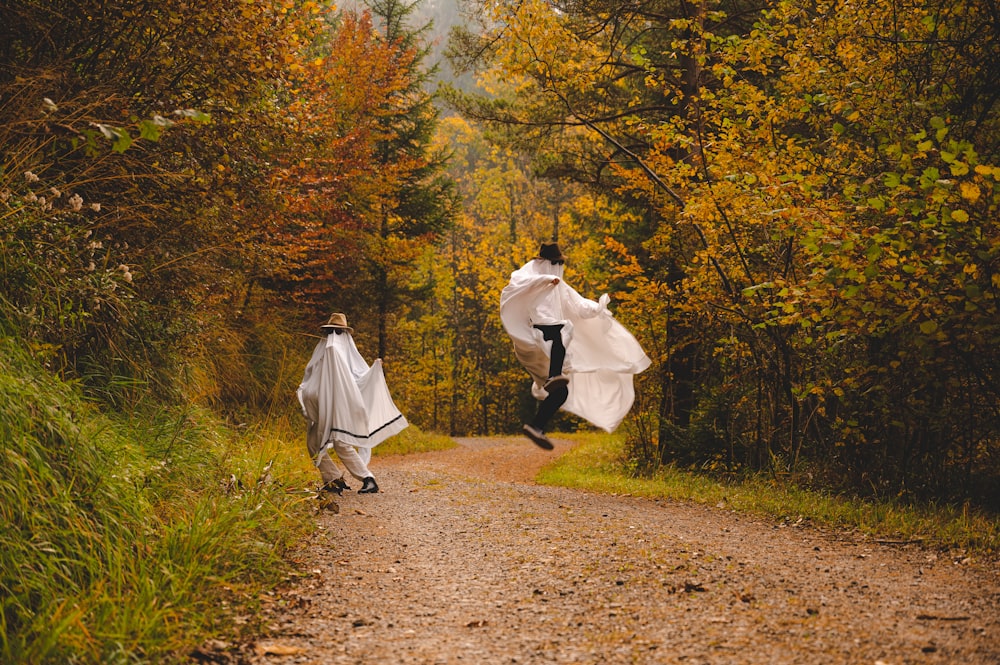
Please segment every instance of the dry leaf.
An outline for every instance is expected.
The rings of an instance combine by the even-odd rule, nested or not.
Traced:
[[[273,643],[257,643],[255,650],[258,656],[274,655],[281,656],[298,655],[307,652],[304,648],[296,646]]]

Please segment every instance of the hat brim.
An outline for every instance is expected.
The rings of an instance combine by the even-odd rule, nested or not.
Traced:
[[[320,326],[320,330],[339,330],[337,329],[344,330],[353,331],[353,328],[348,326],[342,326],[334,325],[324,324]]]

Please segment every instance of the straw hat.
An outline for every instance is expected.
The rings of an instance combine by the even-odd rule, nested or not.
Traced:
[[[348,331],[353,331],[353,328],[348,326],[346,315],[338,312],[331,315],[327,323],[320,326],[320,330],[329,330],[344,329]]]

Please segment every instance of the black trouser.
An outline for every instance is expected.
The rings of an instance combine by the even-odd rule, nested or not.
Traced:
[[[566,351],[562,340],[561,333],[563,325],[538,325],[532,326],[542,332],[544,341],[552,341],[550,356],[549,377],[559,376],[562,372]],[[547,397],[540,403],[535,417],[530,425],[543,432],[548,422],[568,398],[568,387],[564,384],[548,391]]]
[[[543,333],[543,340],[552,342],[548,378],[560,375],[562,372],[566,351],[561,334],[562,324],[554,325],[534,325],[533,327]]]

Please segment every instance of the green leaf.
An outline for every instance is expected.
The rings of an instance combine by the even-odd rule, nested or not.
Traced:
[[[928,320],[921,323],[919,327],[921,332],[927,335],[933,334],[938,328],[938,324],[932,320]]]
[[[940,178],[940,171],[935,167],[927,167],[922,173],[920,180],[921,187],[928,189],[934,186]]]
[[[119,153],[123,153],[132,145],[133,141],[131,137],[127,131],[123,129],[119,129],[117,138],[112,145],[112,151]]]
[[[161,135],[161,127],[151,120],[145,120],[139,123],[140,135],[141,139],[155,142],[158,141]]]

